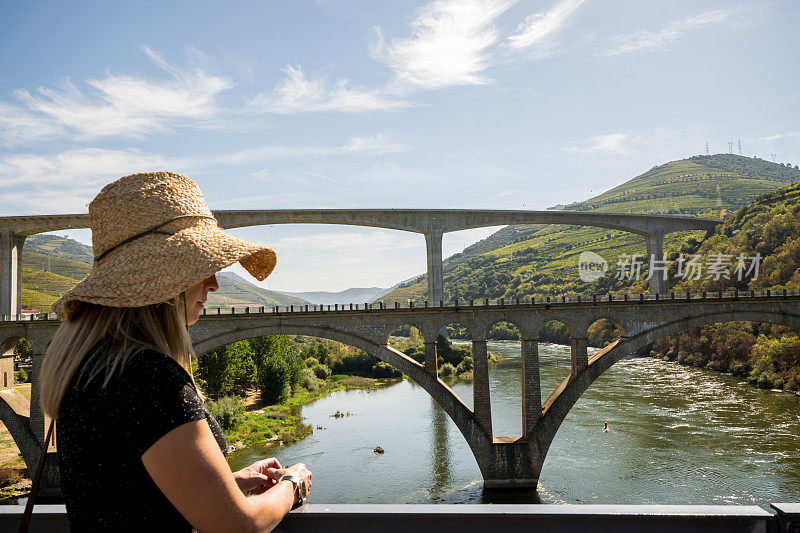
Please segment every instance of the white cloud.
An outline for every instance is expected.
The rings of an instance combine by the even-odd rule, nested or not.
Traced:
[[[4,188],[17,185],[58,186],[91,186],[109,181],[122,175],[128,170],[134,172],[149,169],[162,169],[167,161],[161,156],[143,153],[135,150],[114,150],[94,148],[65,151],[54,155],[20,154],[8,155],[0,158],[0,187]]]
[[[212,75],[199,68],[183,69],[170,64],[150,48],[142,48],[154,64],[169,75],[166,79],[148,80],[132,76],[107,73],[104,78],[86,81],[92,90],[84,92],[67,79],[57,88],[40,87],[33,93],[21,89],[13,92],[20,104],[0,103],[0,124],[6,126],[0,134],[6,145],[18,144],[20,137],[26,141],[64,136],[87,138],[111,136],[130,136],[141,137],[154,132],[162,132],[176,125],[201,122],[215,117],[220,111],[216,101],[220,93],[233,87],[233,83],[226,78]]]
[[[516,50],[531,50],[538,56],[545,56],[549,54],[553,46],[551,39],[554,34],[563,27],[578,8],[583,4],[586,0],[560,0],[548,10],[536,13],[530,16],[517,28],[516,32],[508,37],[507,47]]]
[[[338,146],[307,146],[293,147],[280,145],[200,157],[167,157],[131,149],[121,150],[90,148],[71,150],[49,155],[31,153],[15,154],[0,156],[0,189],[3,193],[1,206],[7,210],[9,206],[19,206],[30,212],[74,210],[79,199],[81,204],[87,203],[99,190],[100,186],[128,173],[152,170],[176,169],[183,172],[204,170],[216,166],[233,166],[282,157],[333,156],[356,154],[380,155],[402,151],[405,146],[393,140],[389,133],[379,133],[372,135],[357,136]],[[63,205],[57,203],[57,195],[64,195],[65,201]],[[23,187],[27,193],[19,195],[16,191]]]
[[[626,154],[632,151],[631,145],[639,140],[639,137],[624,133],[611,133],[592,137],[583,142],[576,145],[566,147],[565,150],[584,153],[597,153]]]
[[[674,43],[688,32],[700,29],[705,26],[722,22],[731,19],[737,11],[736,9],[721,9],[708,12],[681,20],[669,23],[657,31],[641,30],[630,34],[618,36],[612,39],[612,46],[601,55],[607,56],[621,55],[663,49]]]
[[[357,136],[352,138],[344,144],[337,146],[296,146],[276,145],[244,150],[225,154],[189,158],[176,160],[175,164],[180,168],[188,166],[193,167],[201,167],[214,164],[242,164],[277,158],[316,156],[327,156],[351,154],[361,154],[380,155],[398,152],[405,150],[403,145],[393,140],[391,135],[387,133],[380,133],[373,135]]]
[[[283,69],[285,76],[275,87],[271,93],[259,95],[253,99],[251,105],[258,111],[281,114],[289,114],[312,111],[331,111],[354,112],[394,109],[406,106],[406,103],[391,96],[379,89],[368,89],[352,87],[347,79],[340,79],[331,84],[323,77],[317,73],[308,78],[301,67],[289,65]]]
[[[2,191],[3,211],[16,210],[21,213],[43,213],[86,212],[86,206],[103,185],[125,174],[146,170],[158,170],[169,167],[163,157],[143,153],[133,150],[110,150],[94,148],[87,148],[62,152],[54,155],[22,154],[8,155],[0,158],[0,187]]]
[[[488,80],[483,73],[489,65],[489,50],[497,41],[498,35],[493,22],[513,4],[514,0],[438,0],[420,9],[412,24],[412,35],[407,38],[396,38],[386,43],[380,29],[376,29],[377,39],[373,49],[373,56],[388,65],[395,73],[397,82],[401,85],[430,89],[449,86],[486,84]]]

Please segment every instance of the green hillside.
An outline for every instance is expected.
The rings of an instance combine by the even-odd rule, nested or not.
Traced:
[[[800,290],[800,182],[763,195],[750,205],[740,209],[711,235],[697,243],[685,243],[682,252],[700,255],[702,264],[708,264],[711,257],[730,257],[733,269],[729,278],[709,279],[705,275],[696,280],[682,280],[674,271],[668,279],[670,288],[677,292],[722,291],[734,288],[741,290]],[[659,339],[653,346],[652,355],[684,364],[732,373],[746,378],[759,387],[798,391],[800,387],[800,337],[797,330],[766,323],[732,322],[693,328],[675,336]],[[761,258],[758,274],[743,272],[741,277],[735,272],[736,258],[740,253],[749,258],[759,254]],[[746,265],[750,267],[754,261],[748,259]]]
[[[444,300],[476,298],[511,298],[593,292],[600,293],[632,286],[632,282],[620,283],[610,275],[590,284],[584,283],[578,278],[577,259],[580,253],[587,250],[600,254],[614,267],[620,254],[646,254],[644,238],[632,234],[600,228],[558,225],[531,225],[527,226],[508,226],[444,261]],[[791,182],[800,180],[800,169],[731,154],[718,154],[710,156],[697,156],[660,165],[614,188],[584,202],[577,202],[566,206],[566,210],[627,213],[652,213],[719,218],[721,213],[716,204],[716,186],[719,177],[720,195],[723,210],[733,211],[747,204],[763,193],[773,191]],[[386,302],[422,301],[426,298],[427,280],[424,274],[404,284],[382,298]],[[667,236],[664,243],[666,253],[674,252],[689,239],[702,240],[704,231],[675,233]],[[635,288],[645,290],[647,284],[642,281]]]
[[[24,247],[24,251],[29,252],[33,252],[53,256],[62,257],[79,261],[90,264],[93,262],[93,256],[92,247],[68,238],[50,234],[38,234],[27,237]]]
[[[261,288],[230,272],[222,272],[217,275],[219,290],[209,294],[206,308],[229,307],[258,307],[263,306],[268,307],[277,305],[282,306],[307,304],[308,302],[302,299]]]

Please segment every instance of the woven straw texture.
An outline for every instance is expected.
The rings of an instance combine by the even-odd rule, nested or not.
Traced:
[[[105,186],[88,207],[94,252],[96,259],[106,252],[105,256],[95,262],[88,276],[53,304],[53,308],[62,320],[67,319],[81,301],[113,307],[137,307],[169,300],[195,284],[237,261],[252,275],[260,281],[266,278],[276,266],[276,254],[272,249],[245,241],[227,234],[219,228],[196,183],[185,176],[168,172],[131,174]],[[113,248],[120,243],[169,220],[154,233],[149,233]]]

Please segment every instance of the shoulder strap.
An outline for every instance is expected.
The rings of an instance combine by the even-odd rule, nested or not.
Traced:
[[[54,420],[51,420],[46,437],[42,454],[38,463],[36,471],[32,481],[31,491],[27,501],[21,524],[19,529],[19,533],[26,533],[31,519],[34,503],[48,450],[54,426]]]

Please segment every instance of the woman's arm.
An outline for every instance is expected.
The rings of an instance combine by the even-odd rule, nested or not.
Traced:
[[[142,455],[142,463],[158,487],[193,527],[202,532],[211,531],[259,532],[270,531],[276,526],[291,508],[294,502],[294,485],[287,481],[277,484],[265,492],[256,496],[246,497],[239,488],[206,420],[196,420],[177,427],[163,436]],[[285,470],[307,480],[311,475],[304,465],[299,464]]]

